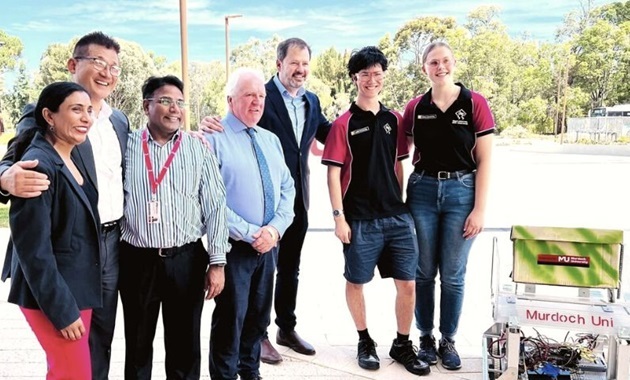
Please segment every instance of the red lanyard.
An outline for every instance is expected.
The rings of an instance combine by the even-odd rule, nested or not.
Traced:
[[[155,198],[155,194],[157,193],[157,189],[159,185],[162,181],[165,175],[173,160],[173,159],[181,144],[181,131],[179,135],[178,135],[172,149],[156,180],[154,172],[151,160],[149,153],[148,140],[148,133],[146,129],[142,132],[142,146],[145,162],[146,168],[147,168],[152,197]]]

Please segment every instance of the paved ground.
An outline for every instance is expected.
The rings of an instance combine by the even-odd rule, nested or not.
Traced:
[[[591,152],[577,151],[566,145],[545,144],[532,146],[497,147],[494,162],[494,178],[487,220],[487,228],[474,245],[469,264],[465,303],[457,341],[457,346],[463,358],[463,368],[452,373],[438,366],[432,367],[431,378],[481,379],[481,339],[484,330],[492,324],[490,291],[492,240],[497,237],[503,267],[508,271],[511,254],[508,229],[513,224],[598,227],[630,230],[630,200],[626,186],[630,165],[630,156],[617,150]],[[387,353],[395,334],[393,284],[389,281],[376,280],[366,287],[369,330],[377,342],[382,368],[372,373],[356,366],[356,333],[345,304],[341,247],[330,230],[332,223],[325,185],[325,171],[314,156],[311,166],[313,189],[311,224],[303,255],[300,292],[298,302],[298,332],[317,347],[317,355],[310,357],[297,354],[287,349],[280,349],[285,361],[277,366],[262,365],[261,372],[265,379],[409,379],[416,378],[391,360]],[[45,372],[45,359],[42,351],[15,305],[6,303],[9,283],[0,283],[0,378],[12,380],[42,378]],[[123,353],[122,316],[119,312],[113,355],[112,379],[122,379]],[[214,304],[207,301],[203,314],[202,347],[202,376],[207,379],[207,360],[210,319]],[[163,357],[162,334],[160,329],[155,342],[154,379],[163,378]],[[8,230],[0,230],[0,248],[5,246]],[[418,333],[412,328],[412,337],[417,343]],[[271,326],[270,335],[275,336],[275,326]],[[502,278],[507,282],[505,269]],[[0,263],[5,255],[1,252]]]

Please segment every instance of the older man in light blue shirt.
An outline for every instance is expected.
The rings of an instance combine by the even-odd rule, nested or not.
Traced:
[[[292,222],[294,215],[293,207],[295,195],[294,182],[285,163],[280,141],[274,134],[257,126],[264,109],[265,89],[262,74],[250,69],[238,69],[230,76],[226,89],[229,113],[223,121],[224,133],[206,135],[216,154],[226,189],[231,250],[227,256],[224,291],[217,297],[212,320],[209,366],[211,379],[234,379],[239,375],[242,380],[260,379],[260,342],[269,323],[273,292],[273,277],[276,263],[278,241]]]

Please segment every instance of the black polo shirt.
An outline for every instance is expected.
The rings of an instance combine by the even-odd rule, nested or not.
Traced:
[[[398,112],[391,110],[380,104],[380,110],[376,115],[369,111],[364,111],[353,102],[348,111],[335,120],[326,142],[322,158],[322,164],[341,166],[341,182],[344,212],[348,220],[373,219],[398,215],[408,212],[402,198],[401,191],[395,170],[396,162],[409,156],[405,133],[402,127],[402,117]]]
[[[413,161],[416,171],[426,170],[431,172],[444,171],[475,170],[477,166],[474,153],[477,138],[495,131],[493,117],[486,100],[482,95],[467,89],[461,83],[456,84],[461,87],[460,95],[444,113],[432,102],[432,90],[410,101],[405,109],[403,125],[407,135],[413,136],[415,148]]]

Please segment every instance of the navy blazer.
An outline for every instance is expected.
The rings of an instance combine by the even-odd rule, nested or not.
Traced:
[[[85,142],[75,147],[72,151],[71,155],[75,164],[82,173],[86,173],[88,180],[98,189],[97,179],[93,151],[88,137]],[[123,176],[125,171],[125,156],[127,145],[127,141],[130,130],[129,123],[125,114],[114,108],[110,119],[111,122],[117,135],[121,150],[121,164]],[[16,135],[36,126],[34,115],[35,103],[25,105],[23,113],[16,127]],[[14,138],[10,141],[6,152],[0,163],[0,175],[17,161],[15,157],[15,149]],[[4,282],[10,275],[10,260],[12,247],[9,240],[3,268],[0,278]],[[5,203],[10,199],[0,194],[0,202]]]
[[[50,188],[38,197],[29,199],[13,197],[11,201],[10,217],[13,245],[10,267],[12,280],[8,300],[25,308],[42,310],[57,329],[65,328],[78,319],[80,310],[101,307],[102,299],[100,260],[100,223],[97,211],[93,210],[88,199],[59,155],[41,134],[37,133],[23,156],[23,160],[40,160],[36,170],[47,175],[51,183]]]
[[[299,147],[298,146],[290,117],[281,94],[272,77],[266,84],[266,97],[264,111],[258,125],[274,133],[280,139],[286,163],[294,180],[296,191],[295,208],[301,201],[305,211],[309,210],[310,188],[309,184],[310,170],[308,164],[309,152],[314,139],[324,144],[331,127],[331,124],[322,113],[318,96],[307,90],[304,96],[306,104],[304,129]],[[298,199],[299,192],[301,188],[302,199]]]

